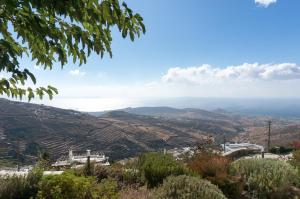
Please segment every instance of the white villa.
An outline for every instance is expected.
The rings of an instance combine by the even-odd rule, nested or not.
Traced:
[[[75,166],[82,165],[86,163],[88,159],[89,156],[90,158],[90,162],[91,162],[104,166],[109,166],[110,164],[108,161],[109,157],[107,157],[102,153],[97,153],[91,154],[91,151],[89,150],[88,149],[86,154],[79,155],[75,155],[73,154],[73,150],[69,150],[69,154],[68,157],[62,160],[59,160],[52,164],[53,167],[60,167],[71,166]]]

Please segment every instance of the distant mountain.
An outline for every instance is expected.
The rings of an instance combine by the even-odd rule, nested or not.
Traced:
[[[221,120],[232,119],[233,115],[227,115],[225,110],[221,109],[217,109],[214,111],[208,111],[200,109],[192,108],[185,108],[181,109],[169,107],[146,107],[130,108],[131,107],[123,109],[117,110],[120,111],[139,115],[154,116],[158,117],[175,118],[181,118],[202,119],[211,119],[216,120],[220,119]],[[111,111],[105,111],[103,112],[90,112],[89,114],[96,116],[101,116]]]
[[[232,113],[240,114],[250,116],[248,115],[259,116],[270,116],[279,118],[288,118],[286,119],[295,118],[300,118],[300,98],[218,98],[214,98],[210,97],[206,98],[204,97],[200,98],[196,97],[176,97],[174,98],[158,98],[144,101],[144,106],[151,107],[171,107],[180,109],[185,108],[189,108],[202,109],[214,112],[214,110],[220,109],[220,108]]]
[[[145,115],[156,116],[173,118],[180,117],[188,118],[201,119],[226,119],[228,115],[218,113],[216,112],[212,112],[199,109],[189,108],[179,109],[167,107],[142,107],[138,108],[129,108],[123,109],[123,111],[135,114]]]

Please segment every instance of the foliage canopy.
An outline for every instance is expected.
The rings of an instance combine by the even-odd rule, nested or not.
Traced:
[[[52,69],[54,62],[60,62],[62,68],[68,61],[68,57],[73,58],[74,63],[79,62],[80,65],[86,62],[88,56],[93,52],[103,57],[106,52],[112,57],[112,52],[111,45],[112,39],[111,30],[113,26],[117,27],[123,38],[129,36],[132,41],[139,35],[146,32],[142,17],[131,10],[125,2],[117,0],[66,0],[62,1],[50,0],[0,0],[0,72],[6,75],[0,79],[0,95],[5,95],[16,98],[26,96],[31,99],[38,95],[41,99],[47,93],[51,99],[53,94],[57,93],[57,89],[51,86],[32,88],[26,85],[27,80],[31,80],[33,84],[36,84],[36,78],[28,69],[20,65],[19,60],[25,55],[30,56],[37,65],[41,65],[46,69]]]

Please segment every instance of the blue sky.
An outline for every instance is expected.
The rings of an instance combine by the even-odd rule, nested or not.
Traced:
[[[289,98],[300,97],[300,89],[296,87],[300,82],[300,38],[300,0],[191,0],[187,1],[177,0],[126,0],[127,4],[135,11],[142,15],[148,32],[139,39],[132,43],[129,39],[123,40],[117,31],[113,31],[114,39],[112,46],[113,52],[112,60],[107,56],[102,60],[96,54],[89,57],[87,64],[79,67],[71,62],[61,71],[59,64],[54,71],[42,71],[27,59],[22,60],[23,66],[29,66],[37,76],[39,85],[54,85],[59,89],[60,93],[53,101],[34,101],[64,108],[93,111],[144,105],[147,100],[152,99],[175,97],[281,97]]]

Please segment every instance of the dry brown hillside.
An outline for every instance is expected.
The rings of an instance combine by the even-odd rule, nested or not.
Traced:
[[[68,149],[72,147],[75,151],[83,152],[87,149],[94,151],[102,151],[115,160],[133,156],[146,151],[161,150],[164,148],[171,148],[195,145],[209,136],[213,136],[217,143],[222,142],[224,134],[228,140],[249,141],[265,145],[266,133],[266,121],[271,118],[265,117],[255,117],[241,116],[228,113],[224,113],[210,112],[197,109],[176,109],[163,107],[149,108],[141,108],[137,110],[129,109],[125,109],[121,111],[113,111],[103,114],[98,117],[76,111],[60,109],[41,105],[9,101],[10,100],[0,99],[0,163],[4,164],[9,163],[14,163],[18,160],[23,163],[31,163],[35,161],[39,151],[45,151],[49,152],[52,158],[55,159],[67,154]],[[300,139],[300,124],[298,120],[278,120],[273,121],[273,130],[272,143],[286,144],[296,139]]]

